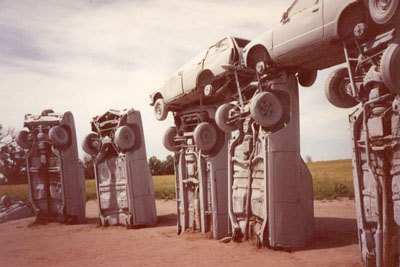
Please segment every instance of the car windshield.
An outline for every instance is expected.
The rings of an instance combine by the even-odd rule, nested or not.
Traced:
[[[235,38],[237,37],[234,38],[237,44],[240,48],[243,48],[251,41],[243,39],[239,38]]]
[[[227,38],[225,38],[223,39],[215,44],[216,45],[211,46],[209,49],[207,56],[208,57],[221,52],[229,48],[229,39]]]

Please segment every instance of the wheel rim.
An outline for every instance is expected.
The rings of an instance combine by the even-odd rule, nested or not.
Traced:
[[[97,137],[97,134],[93,133],[91,133],[87,135],[83,141],[82,146],[83,151],[88,154],[91,155],[97,155],[100,150],[100,143]]]
[[[195,142],[197,147],[202,150],[207,151],[212,149],[216,143],[217,137],[217,133],[215,128],[209,123],[203,122],[198,125],[195,130],[194,135]]]
[[[398,0],[370,0],[369,5],[370,10],[370,14],[372,18],[376,23],[381,24],[387,23],[392,19],[395,14],[397,10],[398,2]]]
[[[163,142],[164,147],[168,150],[173,152],[177,150],[179,149],[175,147],[174,140],[174,136],[178,135],[177,134],[177,131],[175,126],[173,126],[168,129],[167,130],[164,135]]]
[[[278,123],[282,116],[283,112],[282,106],[278,99],[274,94],[267,92],[263,92],[254,97],[250,106],[250,112],[254,120],[259,124],[266,127],[270,127]]]
[[[231,132],[237,129],[237,126],[228,124],[229,116],[229,114],[230,110],[235,106],[232,104],[222,104],[217,110],[215,116],[215,120],[218,127],[222,130],[226,132]]]
[[[49,135],[51,140],[53,141],[56,146],[63,146],[67,144],[69,140],[68,132],[62,127],[58,125],[50,129]]]
[[[389,8],[390,8],[392,4],[392,0],[377,0],[376,2],[375,0],[375,5],[376,11],[382,14],[386,13]]]
[[[268,117],[272,115],[274,110],[273,111],[273,106],[271,102],[269,100],[263,99],[260,104],[258,109],[260,113],[264,116],[268,116]]]
[[[128,126],[123,126],[119,128],[118,128],[115,134],[115,142],[120,149],[125,150],[130,150],[134,146],[135,140],[135,135],[132,129]]]
[[[156,106],[155,111],[156,109],[156,114],[161,117],[162,113],[162,108],[159,102],[158,104],[157,102]]]
[[[398,70],[400,66],[400,46],[397,44],[391,44],[386,50],[383,55],[382,60],[381,67],[382,79],[384,83],[389,89],[393,94],[400,94],[400,88],[399,90],[400,82],[400,78],[398,75]]]

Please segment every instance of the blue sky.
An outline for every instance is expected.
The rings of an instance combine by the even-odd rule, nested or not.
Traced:
[[[51,108],[58,112],[70,110],[74,114],[79,143],[90,130],[90,121],[93,116],[101,114],[111,107],[120,109],[132,107],[142,112],[148,157],[155,155],[161,159],[170,153],[162,145],[162,135],[173,122],[171,113],[165,122],[155,121],[149,102],[149,94],[156,89],[174,72],[198,53],[225,36],[231,35],[251,39],[278,23],[284,10],[291,4],[292,0],[208,1],[84,1],[80,0],[54,1],[2,0],[0,6],[0,124],[22,129],[24,115],[28,113],[39,114],[43,109]],[[303,156],[309,155],[315,160],[350,158],[351,153],[347,118],[352,109],[342,110],[329,105],[324,94],[324,83],[332,69],[319,72],[319,78],[312,88],[300,88],[301,128],[301,147]]]

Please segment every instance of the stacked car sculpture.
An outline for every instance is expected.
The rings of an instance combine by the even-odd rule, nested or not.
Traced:
[[[345,108],[360,106],[349,117],[352,142],[354,181],[360,251],[366,266],[399,266],[400,262],[400,166],[400,48],[398,27],[400,22],[399,0],[296,0],[282,16],[280,23],[252,41],[235,37],[225,37],[188,62],[150,96],[156,120],[164,120],[171,110],[175,125],[169,128],[163,138],[164,147],[175,153],[175,180],[179,234],[189,228],[203,232],[211,231],[214,238],[235,241],[253,239],[257,245],[278,248],[292,248],[305,246],[312,237],[313,223],[312,178],[300,155],[298,83],[307,87],[314,84],[319,70],[345,63],[345,67],[337,68],[328,78],[325,89],[327,99],[336,107]],[[140,113],[132,109],[122,111],[110,110],[92,120],[92,133],[88,135],[83,144],[84,151],[95,158],[96,185],[101,225],[123,224],[129,227],[156,224],[153,185],[148,171]],[[77,156],[75,131],[71,113],[58,114],[46,109],[40,116],[26,115],[24,124],[28,129],[20,132],[17,141],[22,148],[29,150],[27,161],[31,200],[36,216],[70,222],[84,222],[84,186]]]

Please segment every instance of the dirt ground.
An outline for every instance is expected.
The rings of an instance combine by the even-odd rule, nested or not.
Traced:
[[[94,200],[87,202],[87,224],[81,225],[62,225],[58,223],[50,223],[46,225],[33,225],[34,217],[0,224],[0,266],[157,266],[336,266],[362,266],[358,245],[355,206],[352,200],[314,201],[315,217],[314,239],[311,244],[304,249],[292,252],[277,251],[265,248],[257,249],[254,244],[250,242],[225,244],[208,238],[199,233],[185,233],[179,237],[176,233],[176,201],[165,201],[159,200],[157,204],[158,218],[159,223],[156,227],[150,228],[126,230],[123,226],[98,227],[97,204]]]

